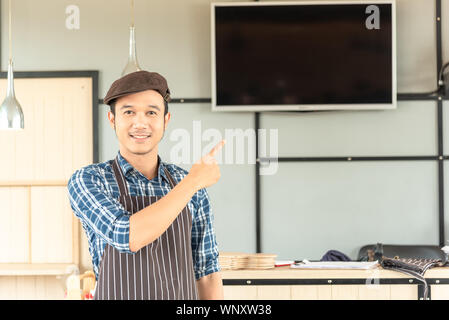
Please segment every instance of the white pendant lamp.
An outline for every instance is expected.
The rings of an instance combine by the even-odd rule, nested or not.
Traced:
[[[11,24],[11,0],[9,0],[9,59],[7,81],[7,90],[6,97],[3,102],[0,106],[0,130],[20,130],[24,129],[24,117],[22,109],[20,105],[15,96],[14,87],[13,67],[12,56]]]
[[[127,65],[125,67],[122,73],[122,77],[123,76],[130,73],[142,70],[139,65],[137,58],[136,49],[135,33],[134,20],[134,0],[131,0],[131,24],[130,29],[129,48],[129,52]]]

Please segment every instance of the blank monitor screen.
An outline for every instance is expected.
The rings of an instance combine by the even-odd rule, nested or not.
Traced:
[[[233,110],[243,106],[266,106],[276,110],[288,105],[313,105],[335,105],[378,104],[390,109],[395,102],[394,82],[392,3],[373,3],[377,10],[372,11],[371,3],[340,4],[336,2],[324,4],[300,4],[268,5],[263,3],[259,5],[215,5],[212,10],[214,27],[212,36],[213,50],[213,107],[220,107]]]

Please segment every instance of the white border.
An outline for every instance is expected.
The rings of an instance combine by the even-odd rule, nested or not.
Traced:
[[[215,2],[211,3],[211,78],[212,82],[211,86],[212,94],[212,111],[228,112],[239,111],[278,111],[301,110],[372,110],[397,109],[397,94],[396,43],[396,0],[380,0],[362,1],[358,0],[356,1],[294,1],[288,2],[284,1],[276,2],[261,1],[253,2]],[[298,5],[327,5],[330,4],[391,4],[392,26],[392,104],[324,104],[280,105],[216,105],[216,70],[215,66],[216,62],[215,57],[215,7],[226,6],[243,6]]]

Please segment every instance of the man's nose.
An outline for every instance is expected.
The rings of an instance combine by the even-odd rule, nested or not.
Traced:
[[[149,122],[148,120],[143,113],[137,113],[136,117],[134,117],[133,126],[138,127],[145,127],[149,126]]]

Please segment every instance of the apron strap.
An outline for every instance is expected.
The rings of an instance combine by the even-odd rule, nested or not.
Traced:
[[[125,178],[123,172],[120,167],[118,160],[118,155],[113,162],[112,166],[115,176],[119,189],[121,195],[129,196],[128,190]],[[164,167],[164,171],[170,182],[171,188],[173,189],[176,185],[177,184],[169,172],[166,167]]]
[[[119,188],[120,194],[120,195],[124,195],[128,196],[128,189],[126,185],[126,181],[123,173],[119,165],[118,160],[118,155],[113,162],[112,165],[112,166],[115,176]]]
[[[166,167],[164,167],[164,171],[170,182],[172,190],[176,185],[177,183],[175,181],[168,171]]]

